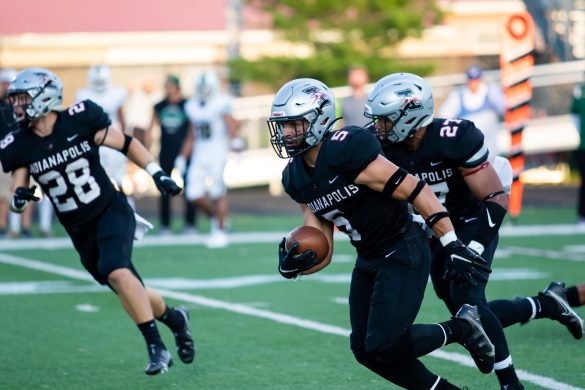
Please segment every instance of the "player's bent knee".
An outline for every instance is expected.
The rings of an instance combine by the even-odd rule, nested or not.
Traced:
[[[352,347],[352,351],[357,362],[367,367],[368,367],[371,362],[376,360],[375,355],[376,354],[369,353],[366,351],[364,346],[359,346],[361,347]]]
[[[134,279],[136,277],[129,268],[117,268],[103,273],[107,279],[108,283],[113,286],[121,285],[128,281],[130,278]]]

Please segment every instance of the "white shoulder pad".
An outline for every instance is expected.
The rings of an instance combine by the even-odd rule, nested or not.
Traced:
[[[511,191],[511,187],[513,179],[513,171],[510,162],[505,158],[500,156],[496,156],[492,164],[492,165],[498,176],[502,184],[504,191],[509,195]]]

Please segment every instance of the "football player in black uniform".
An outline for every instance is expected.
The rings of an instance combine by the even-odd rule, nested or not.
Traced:
[[[299,203],[304,216],[304,224],[318,228],[327,236],[331,251],[323,262],[317,263],[314,251],[309,250],[297,255],[298,242],[287,251],[284,238],[279,246],[279,271],[284,278],[292,278],[317,272],[330,263],[333,251],[333,224],[349,236],[358,253],[350,288],[351,348],[358,362],[389,381],[409,389],[454,389],[458,388],[428,370],[418,358],[447,344],[459,342],[469,350],[480,370],[487,373],[493,369],[493,346],[485,334],[475,308],[464,304],[451,320],[438,324],[413,324],[420,307],[429,276],[430,256],[425,235],[407,211],[407,202],[413,203],[426,218],[449,254],[454,268],[465,270],[487,280],[489,269],[483,260],[459,241],[443,207],[426,184],[390,162],[381,153],[380,144],[370,132],[358,127],[347,127],[333,132],[335,120],[335,100],[328,87],[315,79],[298,79],[285,84],[275,96],[268,122],[272,145],[278,156],[291,159],[283,172],[282,182],[286,191],[292,199]]]
[[[384,77],[376,83],[369,95],[364,114],[374,120],[371,127],[382,142],[384,154],[393,162],[427,183],[446,207],[454,224],[457,235],[474,251],[483,257],[491,265],[498,242],[498,232],[506,213],[508,201],[500,179],[488,160],[488,150],[483,141],[483,135],[472,122],[461,119],[446,119],[434,118],[434,104],[431,88],[421,77],[407,73],[399,73]],[[451,268],[447,250],[435,239],[430,244],[432,257],[431,276],[435,291],[453,314],[464,303],[477,305],[479,314],[486,331],[496,350],[494,368],[503,389],[522,389],[514,369],[502,327],[534,318],[552,318],[566,326],[575,338],[583,337],[583,322],[567,303],[563,284],[554,282],[539,296],[507,301],[499,300],[488,304],[485,297],[486,278],[466,278]]]
[[[16,120],[22,124],[21,129],[10,133],[0,141],[0,159],[5,172],[12,171],[14,193],[11,204],[12,210],[22,213],[28,202],[39,200],[34,194],[34,187],[29,188],[29,175],[33,176],[50,199],[58,217],[71,238],[84,266],[97,282],[109,286],[118,296],[125,310],[138,326],[146,341],[150,360],[145,371],[149,376],[165,372],[172,363],[171,356],[163,344],[154,319],[158,319],[168,326],[174,334],[180,359],[188,364],[194,359],[195,347],[189,330],[188,313],[184,307],[168,308],[160,295],[153,290],[145,287],[131,260],[134,232],[136,225],[134,214],[123,195],[115,190],[99,161],[98,148],[104,146],[119,150],[151,174],[161,194],[177,195],[182,189],[161,170],[140,142],[110,126],[110,120],[101,107],[88,100],[76,104],[61,112],[62,84],[56,75],[46,69],[29,68],[19,72],[7,92]]]

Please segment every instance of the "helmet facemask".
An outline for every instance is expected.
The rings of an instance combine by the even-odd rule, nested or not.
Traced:
[[[277,155],[281,158],[288,158],[300,155],[321,142],[326,133],[333,129],[336,121],[335,108],[335,100],[328,87],[319,81],[305,78],[294,80],[284,85],[275,96],[272,107],[272,113],[268,121],[270,136],[270,141]]]
[[[18,74],[8,89],[7,94],[9,101],[13,108],[15,121],[20,122],[27,120],[33,120],[45,116],[52,111],[60,109],[62,102],[62,85],[60,80],[52,73],[44,69],[32,68],[28,68]]]
[[[413,74],[400,73],[387,76],[378,81],[369,95],[364,111],[364,115],[373,121],[367,125],[380,139],[383,144],[387,144],[401,142],[415,134],[417,130],[428,125],[432,122],[434,113],[434,105],[431,87],[421,78]]]
[[[321,139],[314,131],[316,121],[319,120],[319,109],[322,113],[321,107],[293,117],[278,117],[274,115],[267,121],[270,133],[270,141],[275,151],[279,157],[284,159],[298,156],[319,143]],[[285,135],[285,126],[294,127],[294,131],[289,135]]]
[[[366,125],[366,129],[369,129],[374,135],[378,137],[382,145],[391,144],[403,141],[405,139],[412,137],[419,128],[415,118],[407,118],[407,120],[402,123],[402,127],[407,126],[413,126],[406,132],[406,136],[402,136],[397,130],[397,124],[400,124],[403,119],[407,114],[407,111],[411,109],[415,109],[417,103],[411,100],[410,102],[407,102],[403,108],[386,116],[379,116],[373,115],[365,111],[363,115],[373,120]]]

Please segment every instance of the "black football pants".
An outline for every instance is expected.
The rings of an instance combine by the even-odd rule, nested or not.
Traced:
[[[413,225],[400,241],[388,248],[387,253],[377,258],[364,258],[358,255],[351,282],[349,301],[352,332],[350,338],[351,348],[357,361],[384,378],[391,382],[408,389],[430,389],[437,380],[437,376],[429,371],[417,358],[442,346],[444,339],[443,330],[437,325],[413,324],[420,307],[428,281],[430,268],[430,254],[425,235],[419,227]]]

